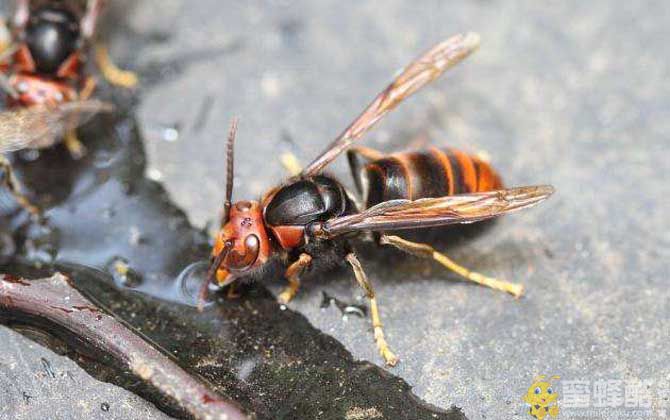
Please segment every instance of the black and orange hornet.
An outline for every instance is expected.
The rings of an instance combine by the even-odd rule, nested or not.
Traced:
[[[234,121],[229,135],[226,198],[221,230],[216,237],[208,279],[201,290],[200,301],[201,306],[211,281],[225,287],[242,278],[251,279],[261,277],[271,259],[278,258],[287,266],[285,276],[289,284],[277,299],[283,303],[289,302],[298,291],[301,275],[310,268],[326,269],[344,261],[350,265],[357,281],[369,298],[374,336],[378,348],[387,365],[395,365],[399,360],[386,343],[374,289],[354,251],[353,239],[371,239],[382,245],[391,245],[416,256],[431,258],[471,281],[518,296],[524,292],[522,286],[475,273],[457,264],[429,245],[410,241],[383,232],[425,228],[481,221],[535,205],[551,195],[554,189],[548,185],[504,188],[500,177],[486,162],[457,150],[432,148],[424,151],[396,153],[389,155],[354,144],[387,113],[412,94],[473,52],[479,45],[478,34],[456,35],[437,45],[413,62],[385,89],[374,100],[352,124],[329,145],[325,151],[296,175],[264,194],[260,201],[240,201],[232,204],[233,176],[233,146],[237,125]],[[346,150],[358,192],[355,196],[335,179],[323,173],[323,169]]]

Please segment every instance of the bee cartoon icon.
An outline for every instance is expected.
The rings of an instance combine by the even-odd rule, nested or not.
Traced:
[[[534,419],[543,420],[548,415],[555,419],[559,413],[559,408],[557,403],[558,393],[552,388],[552,382],[560,378],[559,376],[553,376],[545,381],[545,375],[540,375],[534,379],[532,384],[523,398],[523,401],[530,405],[529,413]]]

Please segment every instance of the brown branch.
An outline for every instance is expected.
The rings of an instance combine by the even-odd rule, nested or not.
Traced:
[[[210,419],[235,420],[247,418],[235,403],[224,399],[180,367],[168,357],[149,344],[113,317],[103,312],[78,292],[64,275],[58,273],[50,278],[30,281],[8,275],[0,275],[0,318],[10,318],[23,317],[45,320],[64,328],[90,345],[112,356],[116,361],[169,398],[197,419]]]

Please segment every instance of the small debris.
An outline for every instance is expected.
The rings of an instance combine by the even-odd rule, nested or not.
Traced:
[[[381,412],[375,408],[369,408],[351,407],[345,415],[345,420],[361,420],[376,419],[384,417]]]
[[[136,271],[132,269],[126,259],[119,257],[114,257],[107,266],[107,270],[112,276],[116,284],[123,287],[134,288],[138,286],[142,283],[142,278]]]
[[[335,297],[331,296],[326,292],[322,290],[322,301],[320,307],[323,308],[327,308],[333,303],[341,312],[343,317],[347,317],[349,315],[355,315],[362,318],[367,315],[367,307],[364,305],[349,303],[344,302]]]
[[[34,398],[33,397],[25,392],[24,390],[22,393],[23,399],[26,405],[30,403],[30,399]]]
[[[130,231],[129,244],[133,246],[138,246],[146,242],[146,240],[144,236],[140,230],[137,226],[130,226]]]
[[[45,358],[43,357],[40,359],[44,370],[48,376],[55,380],[56,376],[52,368],[50,362]]]

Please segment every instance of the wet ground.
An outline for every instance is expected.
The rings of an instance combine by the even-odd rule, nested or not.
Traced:
[[[231,4],[202,0],[196,6],[184,1],[145,1],[121,15],[124,33],[113,35],[112,53],[141,72],[145,82],[139,94],[138,122],[148,160],[147,176],[164,184],[167,196],[157,184],[139,179],[144,157],[129,118],[99,123],[111,130],[92,143],[92,158],[60,170],[54,164],[69,159],[62,151],[47,152],[36,165],[24,163],[28,179],[50,181],[31,185],[51,194],[56,208],[49,213],[56,236],[30,231],[28,237],[40,236],[44,243],[21,248],[33,260],[56,254],[62,270],[80,270],[79,263],[105,270],[122,261],[139,275],[114,280],[175,302],[189,297],[173,280],[186,265],[206,256],[206,223],[216,220],[223,194],[223,140],[232,116],[241,116],[236,169],[236,198],[253,198],[285,176],[276,156],[291,151],[305,164],[384,86],[394,72],[426,47],[453,33],[475,29],[482,34],[482,50],[393,114],[369,136],[369,145],[389,152],[418,139],[488,154],[509,185],[552,183],[559,192],[541,207],[509,217],[478,232],[433,232],[424,237],[470,268],[527,284],[527,295],[521,300],[461,282],[432,264],[388,250],[363,249],[362,261],[378,292],[389,340],[403,362],[386,373],[360,360],[382,366],[372,343],[368,319],[342,314],[335,304],[322,309],[323,292],[344,302],[362,303],[348,270],[321,277],[306,277],[300,296],[283,312],[263,287],[252,288],[241,301],[226,302],[200,317],[187,307],[97,288],[94,283],[81,282],[124,318],[130,320],[196,372],[225,385],[220,390],[268,417],[279,400],[286,419],[300,412],[326,419],[362,413],[397,418],[397,409],[416,419],[455,405],[470,419],[527,417],[521,398],[536,374],[559,374],[565,379],[631,379],[668,380],[668,258],[670,253],[668,188],[662,174],[667,173],[668,90],[667,3],[650,1],[624,5],[604,1],[551,3],[489,1],[454,3],[361,2],[344,7],[340,2],[275,1]],[[80,397],[62,402],[64,412],[85,415],[80,401],[111,402],[115,418],[133,418],[153,408],[119,388],[98,384],[72,364],[3,328],[0,333],[11,345],[0,368],[12,374],[2,405],[24,409],[26,418],[44,411],[52,389],[38,390],[32,381],[44,358],[52,361],[60,376],[69,371],[82,380]],[[133,389],[125,381],[101,370],[96,375]],[[342,161],[332,170],[344,180],[350,179]],[[198,358],[215,350],[217,355],[208,365]],[[277,292],[282,281],[268,278],[269,290]],[[101,273],[85,271],[81,278],[98,278]],[[88,128],[88,138],[96,138],[94,126]]]

